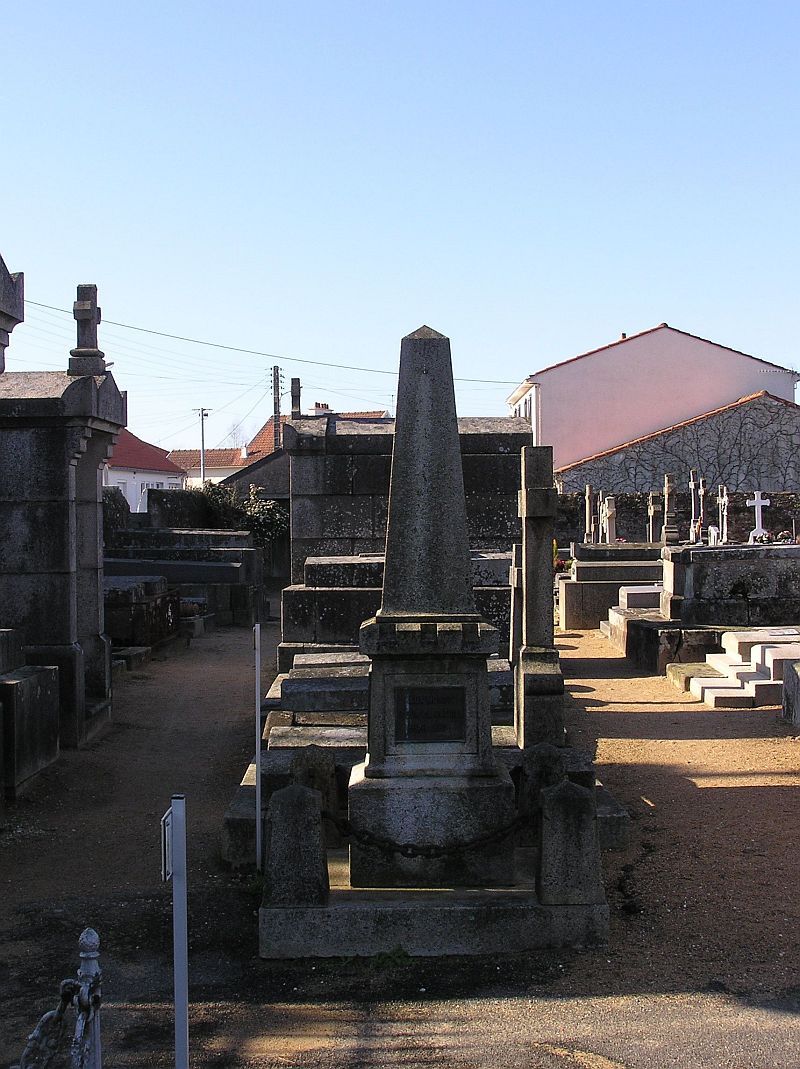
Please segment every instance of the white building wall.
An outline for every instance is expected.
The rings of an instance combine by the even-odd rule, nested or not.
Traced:
[[[116,486],[121,490],[132,512],[145,511],[147,507],[145,491],[149,488],[168,489],[183,489],[185,484],[185,477],[176,473],[149,471],[139,471],[131,469],[113,468],[106,466],[103,473],[103,486]]]
[[[797,375],[667,327],[639,336],[531,376],[531,389],[514,405],[516,414],[534,414],[538,406],[541,442],[554,445],[554,466],[569,464],[763,390],[792,401]]]

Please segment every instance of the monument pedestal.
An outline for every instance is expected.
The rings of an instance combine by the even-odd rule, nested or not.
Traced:
[[[441,857],[407,856],[353,839],[350,846],[350,882],[352,887],[490,887],[514,885],[514,834],[509,834],[498,841],[460,850],[459,845],[493,833],[515,819],[514,788],[508,771],[499,764],[491,774],[480,776],[400,776],[389,778],[370,778],[366,776],[364,762],[352,768],[348,797],[350,823],[361,832],[401,845],[454,847]]]

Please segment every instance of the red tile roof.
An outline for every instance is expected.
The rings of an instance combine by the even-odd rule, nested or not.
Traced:
[[[241,448],[216,448],[205,450],[205,468],[235,468],[245,466],[252,462],[252,458],[241,458]],[[169,453],[169,457],[188,470],[200,467],[200,450],[195,448],[190,450],[173,450]]]
[[[759,399],[767,399],[800,410],[800,406],[794,402],[771,394],[767,391],[760,391],[709,411],[672,425],[647,434],[555,469],[559,473],[614,454],[630,447],[723,413],[727,411]]]
[[[140,439],[124,427],[120,433],[108,463],[109,467],[129,470],[165,472],[175,474],[185,474],[185,469],[168,458],[167,451]]]
[[[275,452],[274,433],[274,416],[271,416],[246,446],[246,456],[242,456],[241,448],[221,448],[205,450],[205,468],[243,468]],[[200,469],[200,449],[172,450],[169,454],[170,458],[187,469]],[[336,412],[326,409],[321,409],[315,414],[324,415],[333,415],[341,419],[355,419],[380,418],[386,416],[386,410],[379,410],[363,412]],[[280,419],[281,429],[285,422],[292,417],[287,414],[281,414]]]

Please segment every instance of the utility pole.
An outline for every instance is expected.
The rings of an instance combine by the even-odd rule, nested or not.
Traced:
[[[282,378],[283,378],[281,369],[276,365],[272,369],[273,411],[273,443],[275,451],[279,450],[281,445],[280,406]]]
[[[199,413],[200,421],[200,438],[201,442],[200,453],[200,475],[201,485],[205,484],[205,456],[204,433],[204,422],[211,410],[202,408],[192,410]]]

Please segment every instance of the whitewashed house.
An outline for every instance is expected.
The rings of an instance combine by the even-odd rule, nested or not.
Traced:
[[[146,511],[146,490],[151,489],[184,489],[186,484],[186,471],[167,457],[167,451],[142,440],[123,427],[114,448],[113,453],[103,470],[103,485],[119,487],[133,512]]]
[[[535,444],[553,445],[555,469],[561,469],[732,404],[740,399],[765,392],[777,399],[793,402],[797,372],[663,324],[560,362],[529,375],[506,400],[514,414],[531,420]]]

